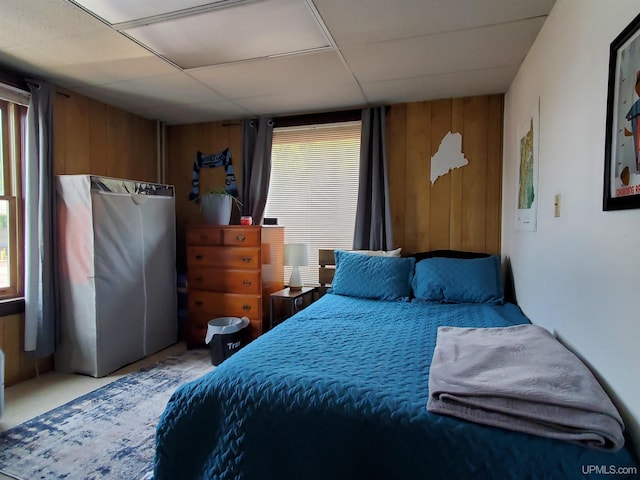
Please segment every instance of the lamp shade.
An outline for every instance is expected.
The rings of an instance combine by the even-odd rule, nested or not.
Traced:
[[[302,280],[298,266],[307,266],[309,261],[308,258],[308,245],[301,243],[284,244],[284,265],[293,266],[289,283],[289,288],[292,290],[301,290],[302,286]]]
[[[288,266],[308,266],[309,260],[308,245],[301,243],[293,243],[289,244],[284,244],[284,264]]]

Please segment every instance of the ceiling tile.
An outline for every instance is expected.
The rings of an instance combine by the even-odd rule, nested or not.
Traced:
[[[342,50],[345,60],[359,81],[366,82],[478,69],[497,66],[518,65],[522,62],[529,46],[533,41],[544,20],[539,18],[501,25],[447,33],[430,36],[376,43]],[[470,48],[471,44],[478,48]]]
[[[119,82],[106,85],[76,88],[76,90],[90,96],[99,95],[105,98],[122,98],[127,105],[143,108],[181,103],[187,103],[206,102],[223,100],[223,97],[191,78],[178,73],[156,77]]]
[[[199,69],[189,70],[188,73],[225,96],[232,99],[267,95],[304,90],[308,91],[317,88],[338,85],[356,85],[353,77],[334,51],[297,55],[252,61]]]
[[[338,86],[329,88],[319,88],[307,91],[285,92],[278,94],[243,98],[235,100],[239,105],[252,112],[257,116],[277,114],[285,115],[359,107],[367,103],[358,86]]]
[[[171,74],[177,71],[175,67],[148,52],[143,57],[119,59],[109,61],[82,63],[71,65],[55,65],[50,68],[53,76],[61,85],[69,88],[88,84],[99,85]]]
[[[0,27],[0,48],[4,50],[19,46],[62,38],[70,38],[75,36],[92,34],[96,32],[110,31],[109,27],[98,20],[88,15],[76,6],[61,0],[33,1],[24,0],[16,1],[1,1]]]
[[[378,0],[369,0],[365,2],[337,0],[312,0],[339,48],[393,39],[407,38],[495,24],[547,15],[556,0],[404,0],[400,1]]]
[[[400,103],[443,98],[454,98],[467,96],[503,93],[507,91],[512,80],[518,70],[518,66],[508,66],[504,67],[438,75],[399,79],[377,82],[367,82],[360,84],[371,104],[381,104]]]
[[[230,119],[247,118],[254,115],[234,103],[227,101],[213,102],[200,102],[189,104],[180,104],[168,105],[160,107],[140,108],[136,109],[136,113],[145,118],[160,120],[170,125],[204,122]]]
[[[91,34],[74,37],[64,37],[31,43],[16,47],[5,49],[6,53],[16,56],[26,62],[48,69],[61,69],[66,66],[144,57],[148,56],[149,52],[142,47],[132,42],[113,30],[109,29],[105,31],[98,31]]]
[[[164,22],[128,29],[124,32],[185,69],[302,51],[330,46],[328,40],[305,2],[298,0],[271,0],[267,2],[257,2]]]

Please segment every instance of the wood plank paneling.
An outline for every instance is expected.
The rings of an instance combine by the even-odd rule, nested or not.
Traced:
[[[404,226],[405,216],[406,165],[405,159],[406,153],[406,104],[400,104],[391,109],[388,114],[387,129],[388,174],[389,184],[389,194],[392,224],[394,240],[394,244],[399,245],[403,245],[406,243]]]
[[[429,177],[430,191],[430,207],[429,214],[430,218],[429,229],[429,242],[425,245],[428,250],[449,248],[450,240],[450,205],[451,175],[446,175],[439,178],[432,184]],[[431,141],[430,159],[437,153],[442,142],[446,135],[452,131],[452,100],[439,100],[432,102]],[[429,162],[429,173],[430,171],[430,160]]]
[[[36,368],[36,358],[34,352],[27,353],[23,352],[24,337],[24,314],[12,315],[0,318],[0,347],[3,351],[5,355],[5,386],[10,386],[35,376]],[[38,371],[43,372],[51,370],[53,366],[52,356],[37,360]]]
[[[55,157],[54,172],[57,175],[62,174],[65,170],[66,148],[66,120],[65,115],[58,114],[55,115],[54,126],[54,159]],[[61,93],[54,96],[54,112],[59,112],[64,111],[65,106],[64,103],[67,99],[66,96]]]
[[[407,252],[440,249],[455,249],[494,253],[500,253],[501,195],[503,95],[492,95],[419,102],[391,106],[388,118],[388,149],[390,172],[390,192],[395,244]],[[462,150],[469,164],[440,177],[431,186],[430,177],[430,159],[437,151],[443,138],[449,131],[462,134]],[[404,181],[397,181],[401,175]]]
[[[189,226],[203,223],[203,218],[198,203],[191,202],[188,198],[191,188],[193,166],[198,150],[204,154],[213,154],[229,148],[231,152],[233,166],[237,184],[241,189],[242,163],[242,125],[240,121],[224,121],[175,126],[167,127],[167,182],[175,185],[176,193],[177,262],[179,270],[185,270],[186,232]],[[225,173],[223,168],[205,168],[200,170],[200,191],[204,192],[213,187],[224,186],[225,180]],[[239,211],[233,214],[239,217]]]
[[[463,187],[462,183],[463,173],[463,169],[459,168],[449,173],[450,179],[450,196],[449,200],[450,206],[449,235],[449,249],[453,249],[460,250],[462,243],[462,199]],[[464,100],[461,98],[452,99],[452,133],[458,133],[463,134],[464,126]]]
[[[501,238],[502,162],[503,122],[502,123],[503,95],[493,95],[489,97],[488,124],[488,157],[486,183],[487,192],[486,203],[486,239],[485,252],[499,254],[500,252]]]
[[[54,106],[54,120],[55,168],[56,174],[90,174],[133,179],[142,181],[157,182],[157,153],[156,122],[141,118],[123,110],[73,92],[59,89],[65,95],[56,95]]]
[[[91,101],[90,118],[90,145],[89,156],[90,166],[88,170],[81,171],[76,173],[84,173],[89,170],[93,174],[109,176],[109,163],[110,153],[107,146],[109,142],[107,135],[107,112],[108,106],[100,102],[94,100]]]
[[[485,251],[485,232],[486,220],[485,216],[487,152],[487,119],[488,101],[487,97],[469,97],[464,100],[465,113],[463,131],[463,149],[470,163],[462,169],[463,177],[463,193],[462,197],[463,207],[462,238],[461,245],[463,250],[478,251]]]
[[[431,129],[431,102],[416,102],[407,105],[406,131],[405,182],[405,217],[404,221],[405,239],[405,249],[414,250],[420,249],[424,245],[428,244],[430,200],[429,178],[431,143],[431,137],[429,133]]]
[[[65,129],[62,133],[65,146],[65,157],[60,159],[55,158],[56,166],[59,162],[65,166],[60,169],[60,174],[73,174],[88,173],[91,169],[90,155],[88,153],[91,149],[90,119],[91,101],[88,97],[68,94],[68,97],[61,97],[65,100],[57,105],[61,109],[54,111],[54,124],[60,116],[64,117]],[[54,142],[58,141],[57,137]]]

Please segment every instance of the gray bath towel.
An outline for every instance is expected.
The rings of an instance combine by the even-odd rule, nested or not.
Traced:
[[[604,390],[584,363],[564,346],[549,331],[534,325],[519,325],[502,328],[473,328],[439,327],[435,350],[430,370],[427,408],[430,412],[452,416],[483,424],[564,440],[604,450],[618,451],[624,444],[624,424],[617,410]]]

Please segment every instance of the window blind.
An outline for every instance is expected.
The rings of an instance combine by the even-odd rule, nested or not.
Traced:
[[[285,226],[285,243],[305,243],[309,245],[309,267],[299,267],[304,285],[318,284],[318,249],[352,249],[358,189],[361,121],[296,127],[275,128],[273,133],[272,154],[272,166],[268,197],[265,212],[265,217],[277,217],[279,225]],[[292,267],[285,267],[285,284],[289,279]]]

